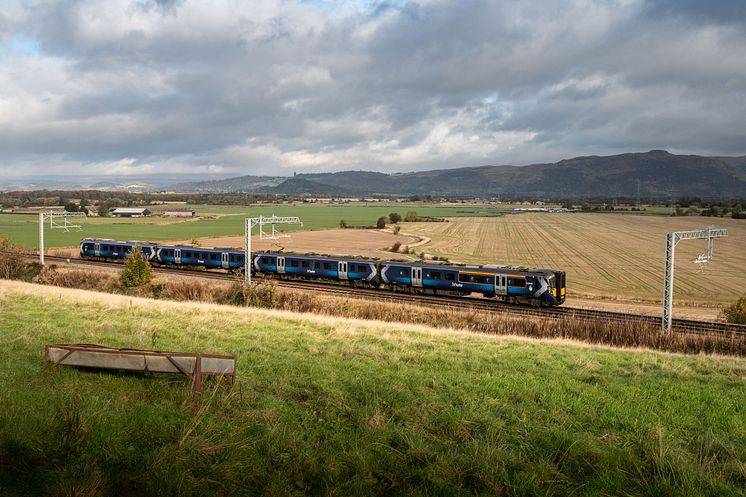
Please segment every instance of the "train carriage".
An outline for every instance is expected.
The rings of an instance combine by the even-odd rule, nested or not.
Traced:
[[[118,241],[107,239],[83,239],[80,245],[80,254],[81,258],[89,258],[105,260],[117,260],[126,258],[133,251],[135,246],[140,246],[142,252],[145,257],[152,261],[155,255],[155,246],[149,243],[132,241],[130,242]]]
[[[314,255],[310,254],[306,255],[287,253],[258,252],[253,254],[254,272],[286,278],[314,279],[321,280],[346,281],[354,285],[377,286],[377,270],[375,261],[357,259],[341,258]]]
[[[554,305],[563,303],[565,299],[564,272],[544,269],[532,269],[495,266],[463,266],[448,264],[431,264],[419,262],[383,262],[380,272],[383,284],[393,290],[413,292],[452,295],[480,294],[488,298],[495,298],[509,302]]]
[[[244,268],[244,253],[233,249],[200,247],[187,245],[179,246],[158,246],[156,261],[165,265],[195,266],[210,269],[227,269],[238,270]]]

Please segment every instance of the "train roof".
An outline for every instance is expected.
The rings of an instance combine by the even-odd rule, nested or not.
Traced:
[[[274,251],[253,251],[253,257],[267,255],[285,257],[292,257],[309,258],[325,260],[334,260],[370,262],[384,262],[383,260],[375,258],[369,258],[358,256],[349,256],[343,255],[339,256],[311,253],[280,252]]]
[[[544,268],[531,268],[518,266],[500,265],[488,264],[490,265],[472,265],[451,263],[440,261],[409,261],[405,262],[391,261],[383,261],[394,265],[412,267],[420,267],[432,269],[443,269],[454,270],[464,272],[478,272],[494,274],[503,274],[507,272],[533,274],[537,273],[548,274],[558,272],[554,269]]]

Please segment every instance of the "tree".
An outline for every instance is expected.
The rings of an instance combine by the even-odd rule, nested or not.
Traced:
[[[389,216],[388,216],[391,223],[395,224],[400,222],[402,218],[401,215],[395,212],[394,213],[390,213]]]
[[[724,317],[727,322],[737,324],[746,324],[746,297],[741,297],[738,301],[731,305],[724,308],[722,312]]]
[[[347,221],[345,219],[341,219],[339,222],[339,227],[342,229],[344,229],[348,227]]]
[[[64,205],[64,211],[69,212],[78,212],[78,207],[75,203],[71,202],[69,202]]]
[[[143,254],[140,246],[136,245],[133,251],[125,258],[125,268],[121,275],[121,282],[124,287],[137,287],[149,283],[152,278],[152,269],[146,256]]]
[[[410,211],[406,213],[404,220],[406,222],[417,222],[419,218],[418,217],[417,213],[414,211]]]
[[[382,217],[379,217],[376,223],[376,227],[379,229],[381,229],[385,228],[386,224],[386,219],[384,216],[380,216]]]

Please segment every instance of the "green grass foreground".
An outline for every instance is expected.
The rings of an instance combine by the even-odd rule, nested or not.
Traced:
[[[437,332],[422,328],[182,303],[153,303],[125,297],[21,285],[4,290],[0,286],[0,495],[163,496],[304,495],[742,495],[746,484],[746,360],[625,351],[452,332]],[[210,380],[200,401],[194,400],[184,377],[101,372],[43,365],[41,360],[44,344],[61,342],[98,343],[113,346],[233,354],[238,356],[237,384]]]

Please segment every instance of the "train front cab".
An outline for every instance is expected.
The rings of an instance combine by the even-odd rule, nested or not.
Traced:
[[[556,302],[555,305],[559,305],[564,303],[566,299],[566,273],[563,271],[555,271],[549,278],[550,284],[552,288],[552,295],[555,299]]]

